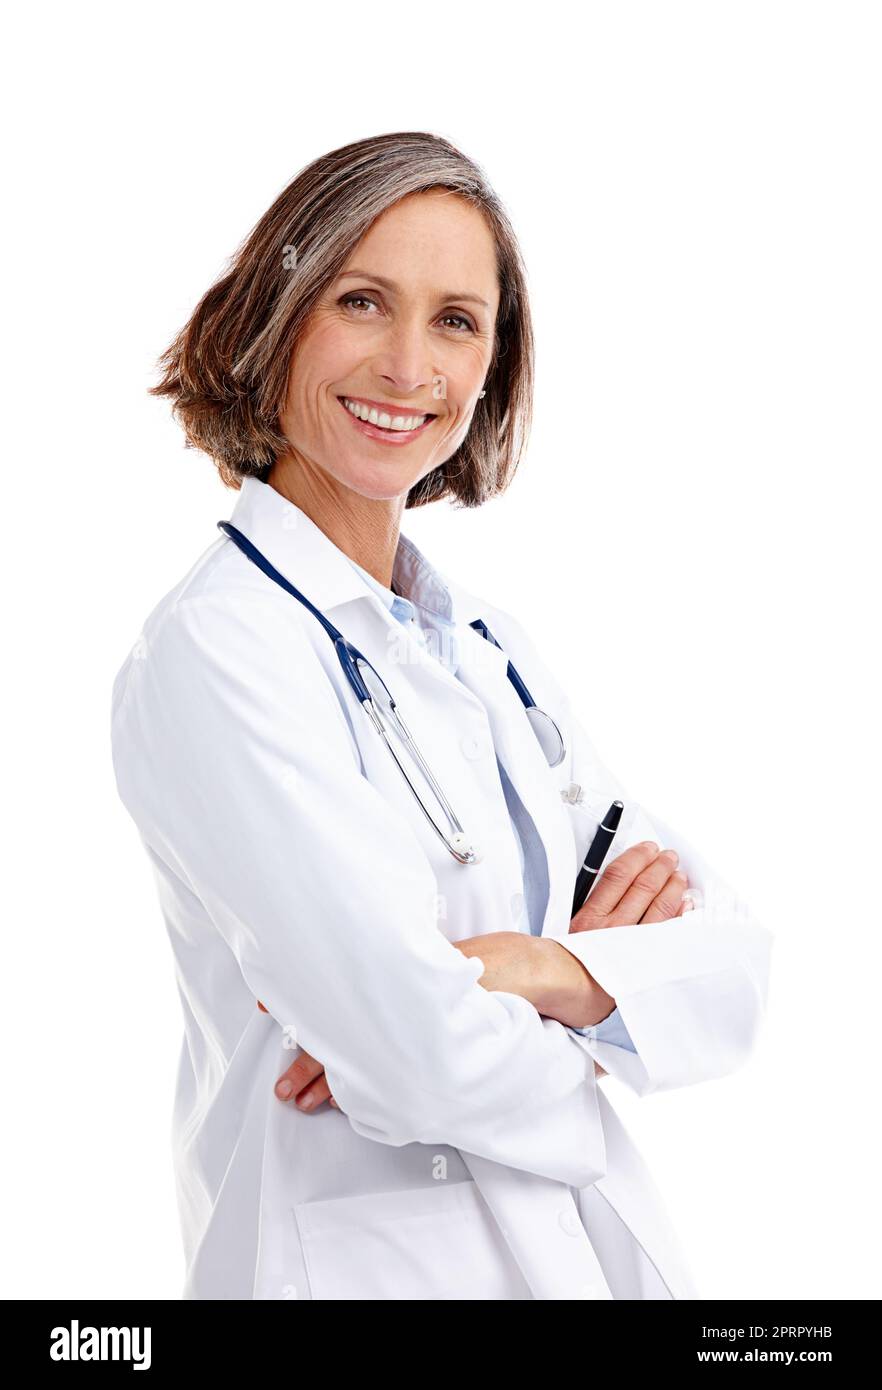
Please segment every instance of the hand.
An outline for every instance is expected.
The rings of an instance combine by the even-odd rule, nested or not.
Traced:
[[[284,1101],[294,1101],[305,1114],[315,1110],[327,1099],[333,1108],[340,1108],[330,1091],[322,1065],[302,1048],[297,1058],[276,1082],[275,1091],[278,1098]],[[257,999],[257,1007],[264,1013],[268,1012],[261,1001]]]
[[[674,850],[661,851],[655,842],[649,841],[632,846],[611,862],[598,877],[584,905],[572,920],[570,931],[596,930],[614,926],[657,923],[680,916],[691,909],[691,900],[682,897],[688,882],[687,875],[677,870],[678,856]]]
[[[325,1074],[323,1065],[302,1048],[298,1056],[277,1081],[274,1088],[276,1096],[284,1102],[293,1101],[303,1113],[310,1113],[318,1108],[325,1100],[329,1100],[331,1106],[340,1109],[331,1092]]]
[[[611,862],[598,877],[584,905],[572,920],[569,932],[603,929],[620,925],[651,924],[681,916],[692,909],[692,901],[682,897],[688,883],[687,875],[677,870],[678,856],[674,850],[661,852],[656,842],[648,841],[632,846]],[[589,976],[597,991],[595,1005],[600,1004],[603,1019],[616,1007],[615,1000],[598,986],[595,980]],[[595,1060],[595,1075],[607,1075]]]

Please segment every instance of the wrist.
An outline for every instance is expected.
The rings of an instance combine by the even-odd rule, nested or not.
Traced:
[[[582,1028],[594,1025],[606,1018],[616,1008],[616,1001],[595,979],[580,960],[560,942],[551,937],[535,938],[542,949],[541,962],[542,967],[538,973],[533,1002],[539,1013],[556,1019],[566,1026]]]

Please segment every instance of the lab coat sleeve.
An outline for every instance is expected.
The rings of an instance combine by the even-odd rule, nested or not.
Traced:
[[[605,1172],[605,1149],[593,1062],[574,1033],[516,994],[486,991],[477,981],[485,967],[450,944],[438,927],[438,881],[410,824],[364,778],[339,696],[287,595],[235,589],[178,600],[122,669],[113,688],[113,754],[118,790],[146,842],[195,892],[233,953],[248,989],[280,1027],[322,1063],[332,1092],[355,1132],[386,1145],[445,1144],[581,1188]]]
[[[767,1006],[772,935],[732,887],[717,874],[687,837],[636,801],[604,764],[566,695],[520,624],[502,610],[496,610],[490,626],[525,677],[537,704],[557,714],[568,752],[560,772],[562,787],[573,781],[582,788],[583,804],[565,807],[574,818],[578,863],[582,861],[599,822],[614,799],[625,803],[622,820],[606,863],[645,839],[676,850],[694,902],[694,910],[665,922],[569,932],[569,920],[557,924],[551,931],[612,997],[633,1044],[633,1052],[602,1038],[596,1030],[572,1033],[601,1066],[639,1096],[720,1077],[739,1068],[752,1054]]]

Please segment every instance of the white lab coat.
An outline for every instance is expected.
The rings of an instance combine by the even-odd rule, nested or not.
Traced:
[[[112,747],[118,789],[151,859],[174,955],[185,1024],[174,1113],[174,1158],[186,1261],[185,1299],[446,1299],[691,1298],[699,1296],[652,1177],[595,1076],[594,1060],[640,1095],[732,1073],[752,1051],[765,1007],[771,936],[683,838],[632,800],[600,761],[564,694],[514,617],[448,580],[446,591],[403,536],[394,569],[400,591],[419,581],[421,602],[454,603],[460,667],[457,677],[395,620],[344,555],[307,516],[267,484],[247,479],[230,519],[376,666],[466,829],[480,845],[480,864],[459,865],[435,836],[351,689],[320,623],[221,535],[151,615],[113,684]],[[449,944],[479,934],[524,928],[521,865],[496,761],[497,753],[538,830],[547,857],[550,891],[542,931],[571,949],[615,1000],[638,1053],[579,1035],[513,994],[487,991],[476,982],[484,967]],[[676,849],[701,904],[685,919],[568,935],[574,878],[600,818],[616,796],[626,803],[613,854],[649,837]],[[340,1111],[325,1104],[311,1115],[278,1100],[272,1087],[300,1044],[322,1063]],[[564,734],[568,756],[551,770],[505,672],[508,656]],[[468,627],[480,615],[506,654]],[[575,781],[583,801],[569,805],[560,795]]]

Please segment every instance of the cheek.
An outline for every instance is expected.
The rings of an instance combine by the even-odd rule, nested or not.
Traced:
[[[468,413],[464,398],[460,396],[451,396],[445,402],[447,413],[444,432],[448,443],[454,443],[458,446],[467,433],[471,422],[471,417]]]
[[[359,335],[353,331],[353,327],[335,318],[319,322],[301,344],[299,360],[308,365],[306,374],[311,382],[324,382],[333,383],[346,377],[357,367],[363,354],[363,343],[360,349]]]
[[[316,327],[302,339],[290,363],[289,370],[287,401],[289,409],[308,405],[323,387],[331,384],[345,375],[347,362],[351,356],[345,331],[340,325],[325,324]]]
[[[445,388],[443,397],[446,401],[451,414],[462,416],[466,410],[466,405],[480,389],[487,373],[489,361],[476,344],[474,345],[460,345],[454,361],[439,366],[438,375]]]

